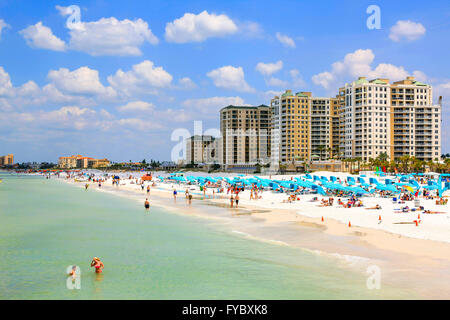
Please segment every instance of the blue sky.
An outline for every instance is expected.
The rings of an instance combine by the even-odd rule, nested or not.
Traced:
[[[175,129],[184,134],[193,134],[194,120],[203,121],[203,130],[219,127],[218,109],[229,104],[269,104],[271,96],[286,89],[311,91],[318,96],[331,96],[336,94],[339,87],[359,76],[386,77],[394,81],[410,75],[433,85],[435,102],[439,94],[444,96],[442,147],[444,153],[450,152],[447,126],[450,91],[450,5],[448,1],[376,1],[130,1],[42,1],[0,1],[0,154],[14,153],[17,161],[56,161],[60,155],[80,154],[120,161],[151,159],[170,159],[172,150],[180,141],[170,141]],[[370,30],[367,26],[367,7],[373,3],[380,8],[381,28]],[[80,7],[80,21],[67,25],[75,11],[71,5]]]

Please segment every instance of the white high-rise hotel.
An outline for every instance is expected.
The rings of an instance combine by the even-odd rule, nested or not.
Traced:
[[[360,77],[358,80],[346,85],[340,89],[340,95],[344,97],[341,114],[344,127],[344,138],[341,142],[341,148],[344,158],[352,158],[359,157],[365,161],[377,157],[382,153],[386,153],[390,159],[397,159],[405,155],[413,156],[424,161],[439,160],[441,152],[440,128],[441,124],[441,106],[432,104],[432,90],[431,86],[414,80],[414,77],[407,77],[407,79],[390,84],[388,79],[376,79],[369,81],[364,77]]]

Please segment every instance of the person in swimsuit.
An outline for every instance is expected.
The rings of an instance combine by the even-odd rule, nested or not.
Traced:
[[[239,201],[239,197],[238,192],[235,197],[236,209],[238,207]]]
[[[85,184],[85,190],[87,190],[89,186],[89,184]]]
[[[175,188],[173,191],[174,200],[176,201],[177,191]]]
[[[146,198],[144,205],[146,210],[149,210],[150,206],[150,204],[148,200],[148,198]]]
[[[233,208],[234,200],[233,194],[232,196],[231,194],[230,200],[230,204],[231,208]]]
[[[101,273],[104,267],[104,265],[98,257],[94,257],[91,263],[91,267],[94,267],[96,273]]]
[[[151,193],[150,192],[150,186],[147,186],[147,194]]]

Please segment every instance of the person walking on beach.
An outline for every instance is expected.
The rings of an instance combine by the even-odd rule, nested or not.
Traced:
[[[150,187],[148,184],[147,189],[147,194],[151,193],[150,192]]]
[[[174,200],[176,203],[177,191],[174,187],[173,192]]]
[[[148,198],[146,198],[144,205],[146,210],[149,210],[150,206],[150,204],[148,200]]]
[[[104,265],[102,261],[97,257],[94,257],[92,261],[91,262],[91,267],[94,267],[96,273],[101,273],[104,267]]]
[[[238,192],[235,197],[236,208],[238,208],[239,201],[239,197]]]
[[[230,204],[232,209],[234,204],[234,199],[233,195],[231,195],[230,200]]]

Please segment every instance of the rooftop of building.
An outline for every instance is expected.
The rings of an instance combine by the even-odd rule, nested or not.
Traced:
[[[247,109],[254,110],[260,108],[269,108],[269,106],[262,104],[258,106],[240,106],[230,105],[225,107],[220,110],[221,111],[228,109]]]
[[[370,80],[369,79],[368,81],[366,77],[359,77],[358,80],[352,82],[352,84],[358,85],[363,84],[373,84],[388,85],[390,84],[389,79],[385,78],[378,78]],[[415,77],[411,76],[407,76],[406,79],[398,81],[393,82],[392,85],[407,85],[424,86],[428,86],[428,85],[419,81],[415,80]]]

